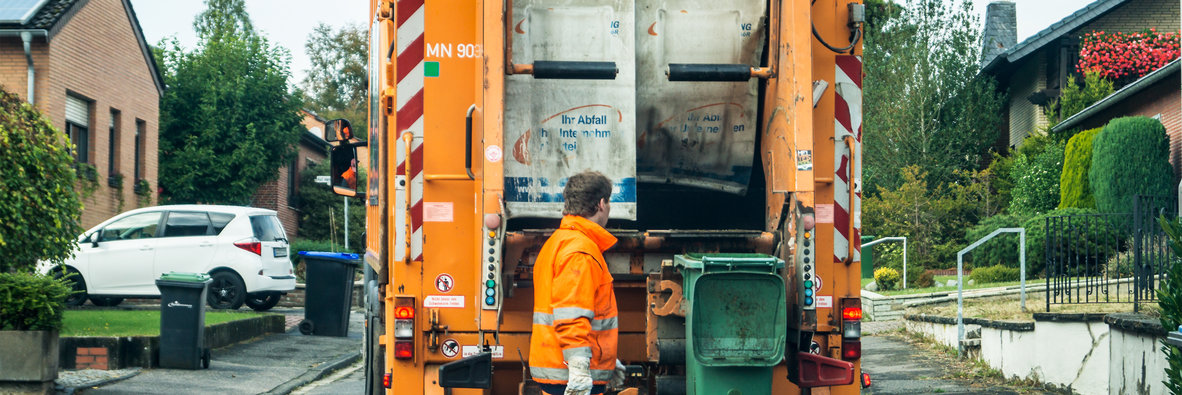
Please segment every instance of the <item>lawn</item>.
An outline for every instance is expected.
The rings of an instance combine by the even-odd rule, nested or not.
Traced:
[[[1011,295],[996,297],[964,300],[964,316],[1004,321],[1033,321],[1033,313],[1040,312],[1046,312],[1047,308],[1044,292],[1027,293],[1027,311],[1022,312],[1019,295]],[[1085,304],[1051,304],[1051,313],[1107,313],[1130,312],[1134,310],[1132,303],[1089,303]],[[909,309],[907,313],[955,317],[957,313],[957,306],[955,302],[941,304],[921,306]],[[1140,312],[1153,317],[1160,316],[1160,306],[1152,301],[1140,305]]]
[[[956,292],[958,287],[938,286],[923,288],[916,288],[910,287],[906,289],[900,289],[889,291],[873,291],[879,294],[890,296],[917,294],[923,293],[944,292]],[[1020,281],[977,284],[967,285],[968,276],[965,276],[966,284],[964,288],[966,290],[1004,287],[1020,285]],[[948,280],[956,280],[956,276],[935,276],[933,281],[937,284],[947,284]],[[1027,278],[1027,286],[1045,284],[1045,279],[1035,279]],[[863,278],[861,282],[862,287],[872,281],[872,278]]]
[[[60,335],[64,337],[130,336],[159,336],[160,318],[160,310],[66,310],[64,314],[63,326]],[[252,312],[214,312],[206,311],[205,316],[205,326],[255,317],[265,314]]]

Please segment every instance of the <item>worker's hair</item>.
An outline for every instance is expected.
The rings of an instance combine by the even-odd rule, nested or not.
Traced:
[[[567,181],[563,193],[565,203],[563,213],[565,215],[573,215],[588,217],[596,214],[598,210],[598,202],[602,199],[610,199],[612,191],[612,182],[602,173],[588,170],[572,176]]]

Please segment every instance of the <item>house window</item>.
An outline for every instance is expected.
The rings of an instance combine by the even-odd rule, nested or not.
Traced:
[[[113,109],[110,112],[109,134],[108,143],[108,176],[113,176],[119,172],[118,162],[120,158],[119,154],[120,150],[120,135],[119,131],[120,121],[120,111]]]
[[[67,134],[75,147],[75,157],[78,163],[91,163],[90,150],[90,102],[72,95],[66,95],[65,112],[66,128]]]
[[[146,138],[145,127],[145,122],[142,120],[136,119],[136,130],[134,144],[134,176],[137,181],[144,178],[143,170],[144,164],[144,139]]]

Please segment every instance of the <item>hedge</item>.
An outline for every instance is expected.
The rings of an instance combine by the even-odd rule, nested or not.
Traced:
[[[1020,270],[1016,268],[999,265],[977,268],[972,271],[969,278],[976,284],[996,283],[1000,282],[1015,281],[1020,280]]]
[[[1169,162],[1169,139],[1163,126],[1158,120],[1146,117],[1125,117],[1112,120],[1094,140],[1091,166],[1088,175],[1090,185],[1094,195],[1097,208],[1103,213],[1131,213],[1135,195],[1172,196],[1173,186],[1173,170]]]
[[[1088,175],[1092,160],[1093,143],[1094,139],[1103,129],[1097,128],[1080,132],[1071,138],[1066,145],[1062,173],[1060,177],[1060,202],[1057,208],[1096,208],[1095,201],[1089,184]]]
[[[965,255],[965,261],[969,263],[975,268],[980,268],[989,266],[1000,265],[1017,268],[1019,264],[1019,249],[1020,237],[1016,234],[1003,234],[995,237]],[[1020,228],[1031,217],[1017,214],[1001,214],[984,219],[966,232],[966,243],[973,243],[999,228]]]
[[[1056,208],[1059,203],[1059,186],[1060,174],[1063,167],[1064,150],[1062,143],[1048,143],[1042,151],[1023,155],[1017,158],[1013,166],[1012,175],[1014,186],[1012,190],[1012,198],[1009,212],[1024,215],[1036,215]]]
[[[71,294],[72,288],[61,281],[47,275],[23,272],[9,273],[0,273],[0,330],[35,331],[46,330],[53,331],[61,328],[66,296]]]

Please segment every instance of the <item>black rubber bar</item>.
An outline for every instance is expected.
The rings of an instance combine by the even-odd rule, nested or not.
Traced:
[[[612,80],[616,78],[618,71],[615,62],[585,62],[563,61],[535,61],[533,64],[533,77],[539,79],[579,79],[602,80]]]
[[[669,64],[669,66],[667,74],[669,81],[694,81],[698,82],[709,81],[716,81],[737,82],[746,81],[751,78],[751,66],[743,64]]]

